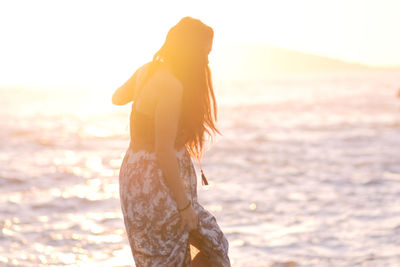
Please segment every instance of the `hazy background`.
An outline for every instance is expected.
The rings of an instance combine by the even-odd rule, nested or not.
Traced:
[[[1,39],[0,60],[1,85],[61,85],[93,86],[109,92],[128,78],[135,69],[151,59],[153,55],[161,46],[168,30],[184,16],[189,15],[200,19],[215,29],[215,46],[210,59],[215,75],[215,79],[239,79],[246,78],[256,70],[258,79],[262,79],[262,74],[268,74],[275,64],[283,64],[280,57],[272,59],[264,57],[259,62],[253,62],[258,53],[264,54],[264,46],[273,46],[374,66],[400,66],[400,38],[398,32],[400,3],[394,0],[372,1],[373,0],[333,1],[306,0],[302,1],[174,1],[44,1],[0,1],[0,29]],[[292,65],[291,58],[283,58],[285,65]],[[257,50],[249,49],[248,45],[257,45]],[[252,55],[251,62],[245,61],[248,54]],[[268,71],[259,71],[265,66],[269,66]],[[233,68],[235,75],[230,74]]]

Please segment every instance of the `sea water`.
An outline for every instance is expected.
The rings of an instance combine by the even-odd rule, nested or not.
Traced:
[[[276,76],[257,82],[215,82],[215,89],[219,106],[218,126],[222,134],[216,137],[203,160],[203,168],[210,185],[203,187],[198,174],[199,202],[214,215],[230,244],[229,255],[233,266],[400,266],[400,98],[396,97],[400,84],[400,72],[391,71],[362,73]],[[0,91],[0,202],[0,266],[129,266],[134,264],[124,228],[119,201],[118,176],[120,164],[129,142],[129,105],[122,107],[110,105],[113,88],[101,89],[2,87]]]

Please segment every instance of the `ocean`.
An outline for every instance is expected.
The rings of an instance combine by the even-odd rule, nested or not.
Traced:
[[[203,168],[210,185],[203,187],[198,173],[199,202],[215,216],[230,245],[229,255],[233,267],[284,266],[400,266],[400,98],[396,98],[400,85],[400,71],[369,71],[357,73],[282,75],[268,78],[259,82],[215,82],[215,89],[219,108],[218,127],[222,133],[209,148],[203,160]],[[0,87],[0,201],[0,266],[134,266],[123,223],[119,200],[118,176],[120,164],[129,143],[129,105],[123,107],[111,105],[111,96],[115,88],[104,89]]]

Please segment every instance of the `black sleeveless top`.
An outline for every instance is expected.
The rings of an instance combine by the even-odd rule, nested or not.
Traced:
[[[154,147],[155,141],[155,121],[154,117],[144,113],[136,109],[136,102],[132,105],[132,109],[130,117],[130,133],[131,145],[137,144],[144,145],[149,145]],[[177,136],[175,142],[175,148],[181,148],[185,145],[186,141],[185,137],[184,132],[181,126],[181,123],[179,121]]]
[[[131,138],[130,147],[132,147],[136,144],[145,145],[149,146],[154,149],[155,139],[155,122],[154,117],[136,110],[135,102],[132,107],[132,111],[130,117],[130,134]],[[181,148],[185,145],[186,141],[184,132],[179,121],[178,127],[178,131],[177,136],[175,142],[175,148],[179,150]],[[202,182],[203,185],[208,185],[208,182],[205,176],[199,161],[200,166]]]

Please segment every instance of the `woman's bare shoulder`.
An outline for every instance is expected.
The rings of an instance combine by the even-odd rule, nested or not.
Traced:
[[[174,76],[171,70],[164,66],[157,66],[157,68],[148,81],[144,85],[141,96],[148,103],[152,102],[158,105],[160,98],[164,102],[172,98],[180,98],[183,93],[183,87],[179,79]],[[149,62],[142,66],[144,76],[139,73],[138,80],[139,84],[141,83],[147,72],[152,63],[153,62]],[[137,99],[137,97],[134,98]]]
[[[157,73],[157,82],[158,82],[160,86],[159,87],[162,91],[175,90],[180,91],[184,90],[181,82],[172,72],[172,71],[167,68],[161,68]]]

